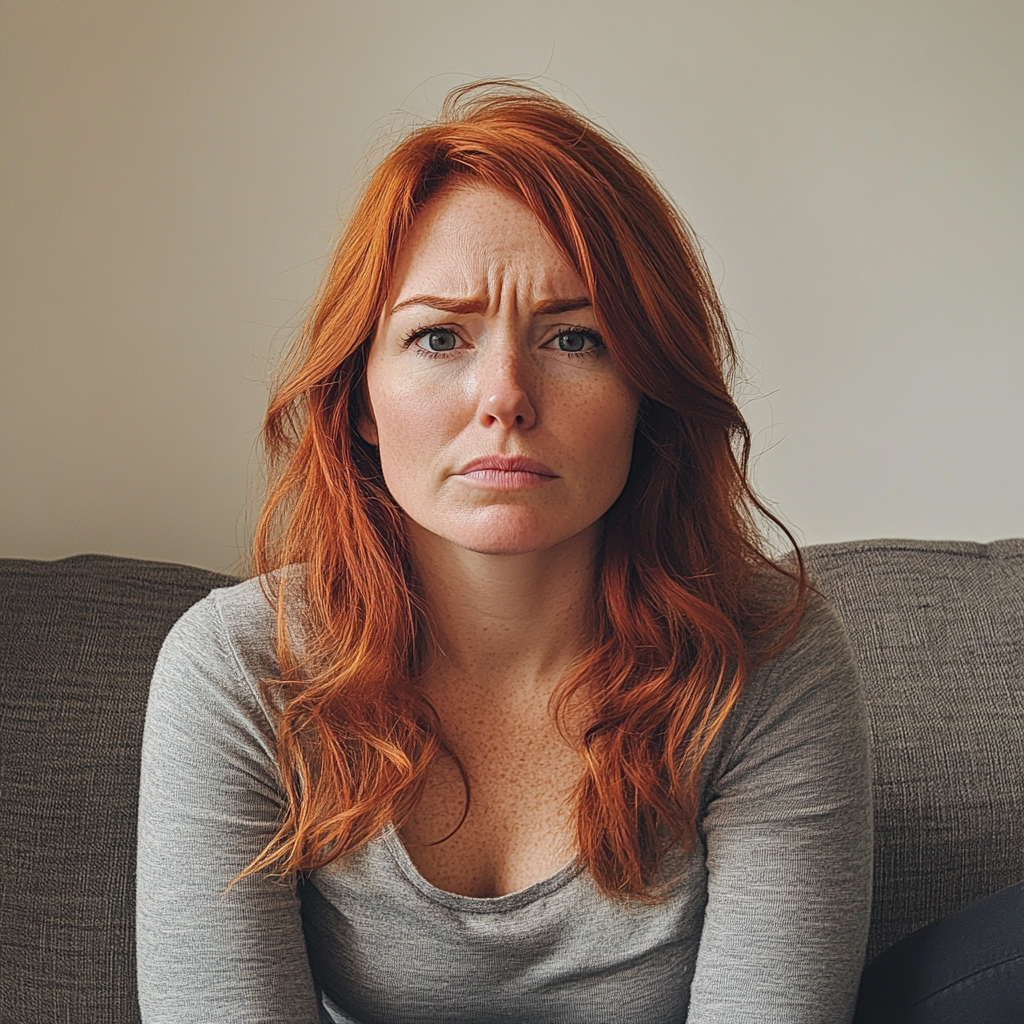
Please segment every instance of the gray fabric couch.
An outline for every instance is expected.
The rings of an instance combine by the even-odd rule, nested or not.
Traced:
[[[162,639],[179,614],[214,587],[232,584],[233,579],[187,566],[88,555],[52,562],[1,560],[0,570],[0,1024],[126,1024],[139,1020],[135,994],[133,918],[136,795],[141,733],[150,674]],[[869,959],[917,928],[1024,877],[1024,540],[975,543],[878,540],[816,546],[805,552],[819,588],[833,600],[847,623],[870,697],[875,762],[876,879]]]

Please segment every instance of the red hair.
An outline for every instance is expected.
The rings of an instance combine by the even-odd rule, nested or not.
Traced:
[[[571,694],[585,692],[590,719],[579,746],[585,769],[575,794],[575,831],[579,857],[604,893],[648,898],[662,855],[671,843],[691,844],[696,834],[701,766],[754,665],[785,647],[798,625],[809,590],[798,548],[793,570],[776,564],[764,549],[757,517],[766,517],[793,538],[756,498],[747,479],[751,435],[727,387],[736,358],[729,328],[699,247],[681,215],[632,156],[586,118],[540,91],[508,83],[478,83],[450,93],[439,121],[410,133],[379,165],[351,217],[293,355],[290,371],[272,399],[264,430],[272,481],[255,540],[255,572],[274,581],[286,565],[303,564],[301,653],[293,649],[288,633],[300,606],[282,585],[275,586],[281,677],[266,684],[280,708],[276,749],[289,804],[281,830],[244,873],[270,868],[282,873],[315,869],[365,844],[389,822],[400,824],[414,807],[432,759],[445,747],[439,723],[415,684],[427,652],[425,616],[408,553],[403,515],[385,487],[377,454],[356,432],[366,357],[389,290],[396,255],[420,209],[447,186],[469,182],[496,188],[528,206],[585,283],[607,350],[642,399],[628,484],[605,518],[592,644],[559,685],[554,706],[560,713]],[[765,580],[773,575],[787,584],[781,600],[765,601]]]

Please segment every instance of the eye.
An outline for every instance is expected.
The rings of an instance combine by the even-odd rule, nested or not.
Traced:
[[[427,352],[446,352],[455,349],[458,341],[457,337],[453,331],[445,329],[429,329],[418,335],[415,340],[418,347]]]
[[[571,354],[585,354],[603,345],[600,337],[596,332],[581,328],[561,331],[549,344],[559,351]]]

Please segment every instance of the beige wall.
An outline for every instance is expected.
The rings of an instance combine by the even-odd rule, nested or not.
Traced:
[[[532,75],[612,129],[649,162],[702,235],[750,360],[756,396],[747,407],[764,450],[757,482],[809,542],[883,535],[977,539],[1024,534],[1024,193],[1021,189],[1024,5],[1011,2],[775,0],[586,3],[566,0],[533,3],[166,0],[159,2],[5,0],[2,6],[3,295],[0,310],[0,555],[51,558],[89,550],[231,568],[246,540],[247,490],[259,476],[254,443],[266,397],[268,362],[286,341],[315,285],[342,206],[379,131],[412,115],[430,115],[448,87],[477,76]]]

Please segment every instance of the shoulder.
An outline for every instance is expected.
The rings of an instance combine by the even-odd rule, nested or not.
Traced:
[[[243,664],[262,664],[274,659],[276,632],[276,612],[260,579],[253,578],[231,587],[215,589],[185,612],[170,630],[164,642],[162,656],[189,657],[201,655],[226,657],[235,654]]]
[[[719,749],[724,767],[742,757],[752,743],[780,749],[793,745],[833,743],[841,732],[854,748],[866,748],[867,726],[866,702],[853,651],[843,622],[832,605],[817,593],[812,592],[795,636],[784,649],[752,670],[726,723]]]
[[[273,718],[266,705],[262,685],[265,680],[277,678],[280,673],[277,656],[277,612],[272,601],[277,579],[253,578],[231,587],[216,589],[187,610],[173,626],[163,642],[154,672],[150,696],[150,711],[164,703],[208,709],[234,707],[269,721]]]
[[[759,666],[751,675],[749,688],[752,700],[762,706],[799,701],[814,693],[830,694],[839,702],[860,696],[861,686],[853,652],[845,626],[832,603],[812,590],[795,636],[783,650]]]
[[[792,640],[780,653],[766,662],[756,673],[764,677],[764,686],[769,689],[774,687],[791,688],[802,683],[813,686],[834,673],[846,678],[856,678],[852,649],[845,626],[834,606],[817,592],[811,591],[797,631]]]

